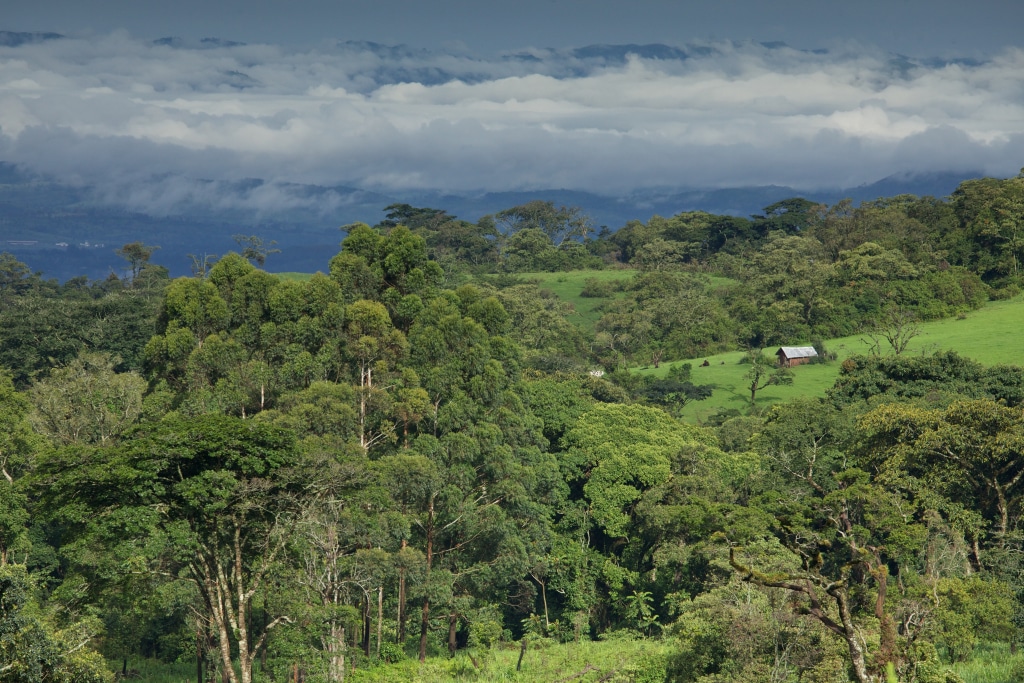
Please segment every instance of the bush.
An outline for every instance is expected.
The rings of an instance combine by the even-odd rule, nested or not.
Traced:
[[[1019,286],[1013,283],[1010,283],[1000,288],[991,290],[990,298],[993,300],[1006,300],[1014,298],[1020,294],[1022,290]]]
[[[1024,658],[1014,663],[1010,671],[1010,676],[1009,680],[1015,683],[1024,682]]]
[[[399,644],[388,642],[382,642],[380,645],[380,652],[379,656],[381,661],[388,663],[395,663],[406,658],[406,655],[403,649]]]
[[[607,298],[612,296],[623,289],[623,284],[621,280],[603,280],[596,278],[587,278],[584,282],[584,287],[579,295],[584,298]]]

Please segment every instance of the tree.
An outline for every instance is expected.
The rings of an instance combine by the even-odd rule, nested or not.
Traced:
[[[30,470],[34,453],[37,447],[37,438],[30,428],[27,419],[31,405],[27,399],[15,391],[10,375],[6,371],[0,370],[0,478],[0,550],[0,566],[8,565],[14,553],[26,553],[31,546],[27,532],[27,525],[29,521],[28,500],[18,485],[23,476]]]
[[[799,234],[808,228],[812,223],[815,217],[815,211],[821,210],[821,206],[807,199],[796,197],[776,202],[764,208],[762,216],[755,216],[756,227],[759,232],[766,233],[776,230],[791,234]]]
[[[891,399],[919,399],[927,397],[939,403],[966,398],[988,398],[1011,407],[1024,405],[1024,368],[1002,365],[988,368],[953,351],[944,351],[925,356],[852,356],[843,362],[839,376],[828,394],[833,404],[842,405],[884,394]]]
[[[432,610],[446,607],[450,647],[454,646],[453,638],[460,613],[468,601],[492,595],[527,573],[530,561],[526,548],[544,545],[551,504],[557,499],[557,486],[548,476],[556,467],[553,459],[534,446],[519,442],[496,424],[479,421],[436,438],[431,435],[420,435],[410,449],[381,459],[380,464],[399,507],[410,522],[422,555],[424,576],[417,591],[421,599],[419,659],[425,659]]]
[[[129,267],[129,280],[134,284],[143,270],[147,266],[152,255],[155,250],[160,248],[156,246],[145,245],[140,241],[135,241],[124,245],[120,248],[115,250],[116,254],[128,261]]]
[[[714,385],[695,385],[689,379],[690,364],[685,364],[671,367],[666,377],[648,381],[640,392],[642,396],[653,403],[665,406],[672,410],[679,411],[692,401],[700,401],[708,398],[713,394]]]
[[[527,229],[537,229],[544,233],[557,249],[568,239],[573,238],[586,239],[592,228],[592,220],[578,207],[555,207],[552,201],[534,200],[496,213],[496,221],[501,233],[508,235]]]
[[[679,422],[660,409],[639,405],[597,404],[579,418],[574,426],[566,432],[562,444],[564,452],[560,457],[564,477],[571,487],[579,488],[588,502],[595,524],[606,534],[613,537],[626,536],[630,521],[630,511],[643,492],[666,481],[671,475],[671,463],[685,447],[697,445],[714,446],[714,438],[708,431]]]
[[[318,625],[315,632],[327,661],[327,680],[333,683],[344,680],[347,626],[356,624],[367,615],[368,595],[372,589],[383,589],[381,574],[389,570],[391,555],[380,547],[392,543],[395,536],[404,534],[406,528],[400,515],[390,510],[382,479],[360,452],[340,455],[328,452],[330,441],[313,441],[306,445],[319,473],[311,485],[315,493],[299,518],[290,542],[291,550],[299,559],[298,581],[303,591],[297,601]],[[368,643],[369,634],[364,620],[364,643]],[[361,604],[364,608],[356,610],[351,603]],[[367,563],[366,552],[372,556]]]
[[[273,253],[280,253],[280,249],[272,248],[278,243],[272,239],[268,244],[260,237],[256,235],[252,235],[237,234],[232,237],[241,249],[241,256],[261,268],[264,266],[267,256]]]
[[[116,440],[133,425],[142,412],[145,381],[134,372],[118,373],[114,371],[115,359],[101,353],[84,353],[64,368],[54,369],[49,377],[32,386],[30,394],[35,409],[30,419],[38,430],[57,444],[67,445],[72,443],[106,445]]]
[[[912,339],[920,335],[921,331],[917,321],[917,316],[911,311],[899,306],[890,306],[886,310],[882,318],[877,325],[877,331],[888,343],[894,354],[898,356],[906,350]]]
[[[773,411],[753,445],[768,458],[773,478],[750,517],[738,516],[728,533],[735,543],[760,536],[750,521],[767,512],[769,517],[766,529],[774,540],[791,555],[793,561],[785,565],[765,566],[767,559],[735,546],[730,548],[730,564],[745,580],[764,587],[785,589],[793,595],[793,609],[811,617],[844,641],[857,681],[865,683],[879,680],[889,662],[901,672],[914,663],[916,655],[905,646],[917,636],[921,621],[907,621],[897,630],[897,606],[907,590],[904,581],[891,586],[890,571],[915,563],[927,536],[917,503],[859,468],[850,467],[844,421],[837,411],[818,409],[807,402]],[[865,644],[864,631],[869,628],[878,632],[877,650]]]
[[[786,368],[781,368],[760,349],[751,349],[746,357],[751,367],[744,376],[745,381],[749,382],[748,387],[750,394],[750,402],[752,407],[756,405],[756,393],[769,386],[792,384],[793,380],[792,375]]]
[[[754,336],[760,339],[762,344],[783,342],[796,335],[803,336],[825,321],[834,304],[829,286],[834,276],[834,267],[829,261],[819,243],[807,237],[793,236],[784,237],[776,234],[750,259],[749,267],[742,272],[745,288],[735,290],[734,316],[742,317],[743,308],[737,307],[755,302]]]
[[[951,203],[959,222],[958,229],[944,236],[952,249],[951,260],[969,267],[976,272],[987,282],[997,281],[1004,278],[1019,278],[1021,258],[1024,258],[1024,176],[1004,180],[985,178],[963,182],[952,195]]]
[[[1003,543],[1020,518],[1024,501],[1024,419],[1019,408],[1008,408],[989,399],[958,400],[944,409],[926,410],[899,404],[883,405],[866,414],[862,420],[869,462],[888,472],[904,471],[920,479],[966,509],[978,511],[995,526],[997,543]]]
[[[86,618],[62,626],[39,605],[33,580],[22,565],[0,565],[0,679],[7,683],[37,683],[45,681],[84,683],[111,683],[114,679],[101,656],[88,646],[99,630],[98,619]]]
[[[206,277],[210,270],[213,264],[215,264],[218,257],[217,254],[204,253],[201,255],[191,254],[186,254],[190,260],[192,276],[201,280]]]
[[[352,304],[347,308],[345,332],[348,344],[347,348],[355,364],[358,375],[358,413],[360,446],[368,453],[373,446],[383,441],[395,438],[395,425],[390,419],[390,397],[386,390],[387,382],[396,362],[407,353],[407,342],[404,335],[393,327],[385,305],[376,302],[363,300]]]
[[[37,488],[52,492],[47,498],[48,512],[72,529],[92,530],[96,552],[103,552],[102,540],[118,545],[160,542],[164,546],[154,570],[182,575],[195,586],[204,606],[204,617],[213,625],[225,674],[232,683],[252,683],[253,664],[270,630],[291,618],[281,613],[264,625],[252,623],[252,604],[277,567],[304,501],[301,495],[304,474],[298,465],[292,433],[270,425],[219,415],[208,415],[192,419],[175,418],[141,428],[116,448],[59,450],[42,464],[34,479]],[[232,650],[238,652],[238,674],[232,665]],[[104,528],[108,525],[121,531],[114,537]]]
[[[0,255],[0,302],[8,303],[17,295],[24,293],[31,285],[31,271],[27,265],[19,261],[11,254],[3,251]]]

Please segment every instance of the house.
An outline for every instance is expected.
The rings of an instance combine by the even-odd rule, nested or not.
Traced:
[[[817,351],[811,346],[805,346],[801,347],[780,347],[776,353],[780,367],[793,367],[805,363],[809,363],[811,359],[818,356]]]

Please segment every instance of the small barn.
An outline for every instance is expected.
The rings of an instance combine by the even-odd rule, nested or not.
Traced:
[[[812,358],[817,357],[817,351],[811,346],[804,346],[800,347],[780,347],[776,353],[780,367],[794,367],[801,364],[809,363]]]

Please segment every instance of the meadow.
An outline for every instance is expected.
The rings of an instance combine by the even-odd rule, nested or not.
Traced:
[[[929,354],[939,351],[951,350],[986,365],[1007,364],[1022,365],[1024,361],[1024,295],[1013,299],[993,302],[960,318],[921,323],[919,335],[912,340],[904,354]],[[749,393],[743,378],[750,366],[740,362],[746,354],[742,350],[707,357],[660,364],[660,368],[644,367],[636,369],[638,373],[665,376],[673,365],[690,362],[692,369],[692,381],[696,384],[713,384],[716,390],[708,400],[687,404],[681,413],[685,419],[699,422],[720,410],[733,408],[744,411],[750,407]],[[793,384],[766,387],[757,393],[756,404],[759,409],[799,397],[824,396],[826,390],[832,386],[839,373],[842,361],[851,355],[869,353],[870,341],[865,334],[825,340],[827,350],[836,354],[836,360],[828,363],[802,365],[792,369]],[[881,353],[892,353],[883,339]],[[794,340],[790,345],[803,345],[806,340]],[[764,349],[769,354],[774,354],[778,347]]]
[[[569,317],[569,321],[592,333],[596,323],[603,313],[597,309],[611,299],[621,298],[624,292],[615,292],[612,297],[585,297],[579,296],[588,279],[595,279],[601,282],[625,282],[633,277],[637,271],[630,269],[610,269],[606,270],[584,270],[564,272],[546,272],[524,273],[517,276],[525,281],[533,283],[553,293],[560,299],[572,304],[576,312]]]
[[[599,308],[611,300],[622,298],[625,292],[614,292],[611,297],[582,297],[581,293],[589,279],[594,279],[600,282],[625,282],[633,278],[638,271],[631,269],[608,269],[604,270],[584,270],[564,272],[546,272],[524,273],[517,275],[525,281],[535,283],[542,288],[551,291],[560,299],[572,304],[576,312],[568,319],[589,332],[593,332],[595,325],[603,313]],[[709,277],[708,289],[712,289],[732,284],[735,280],[718,276]]]

